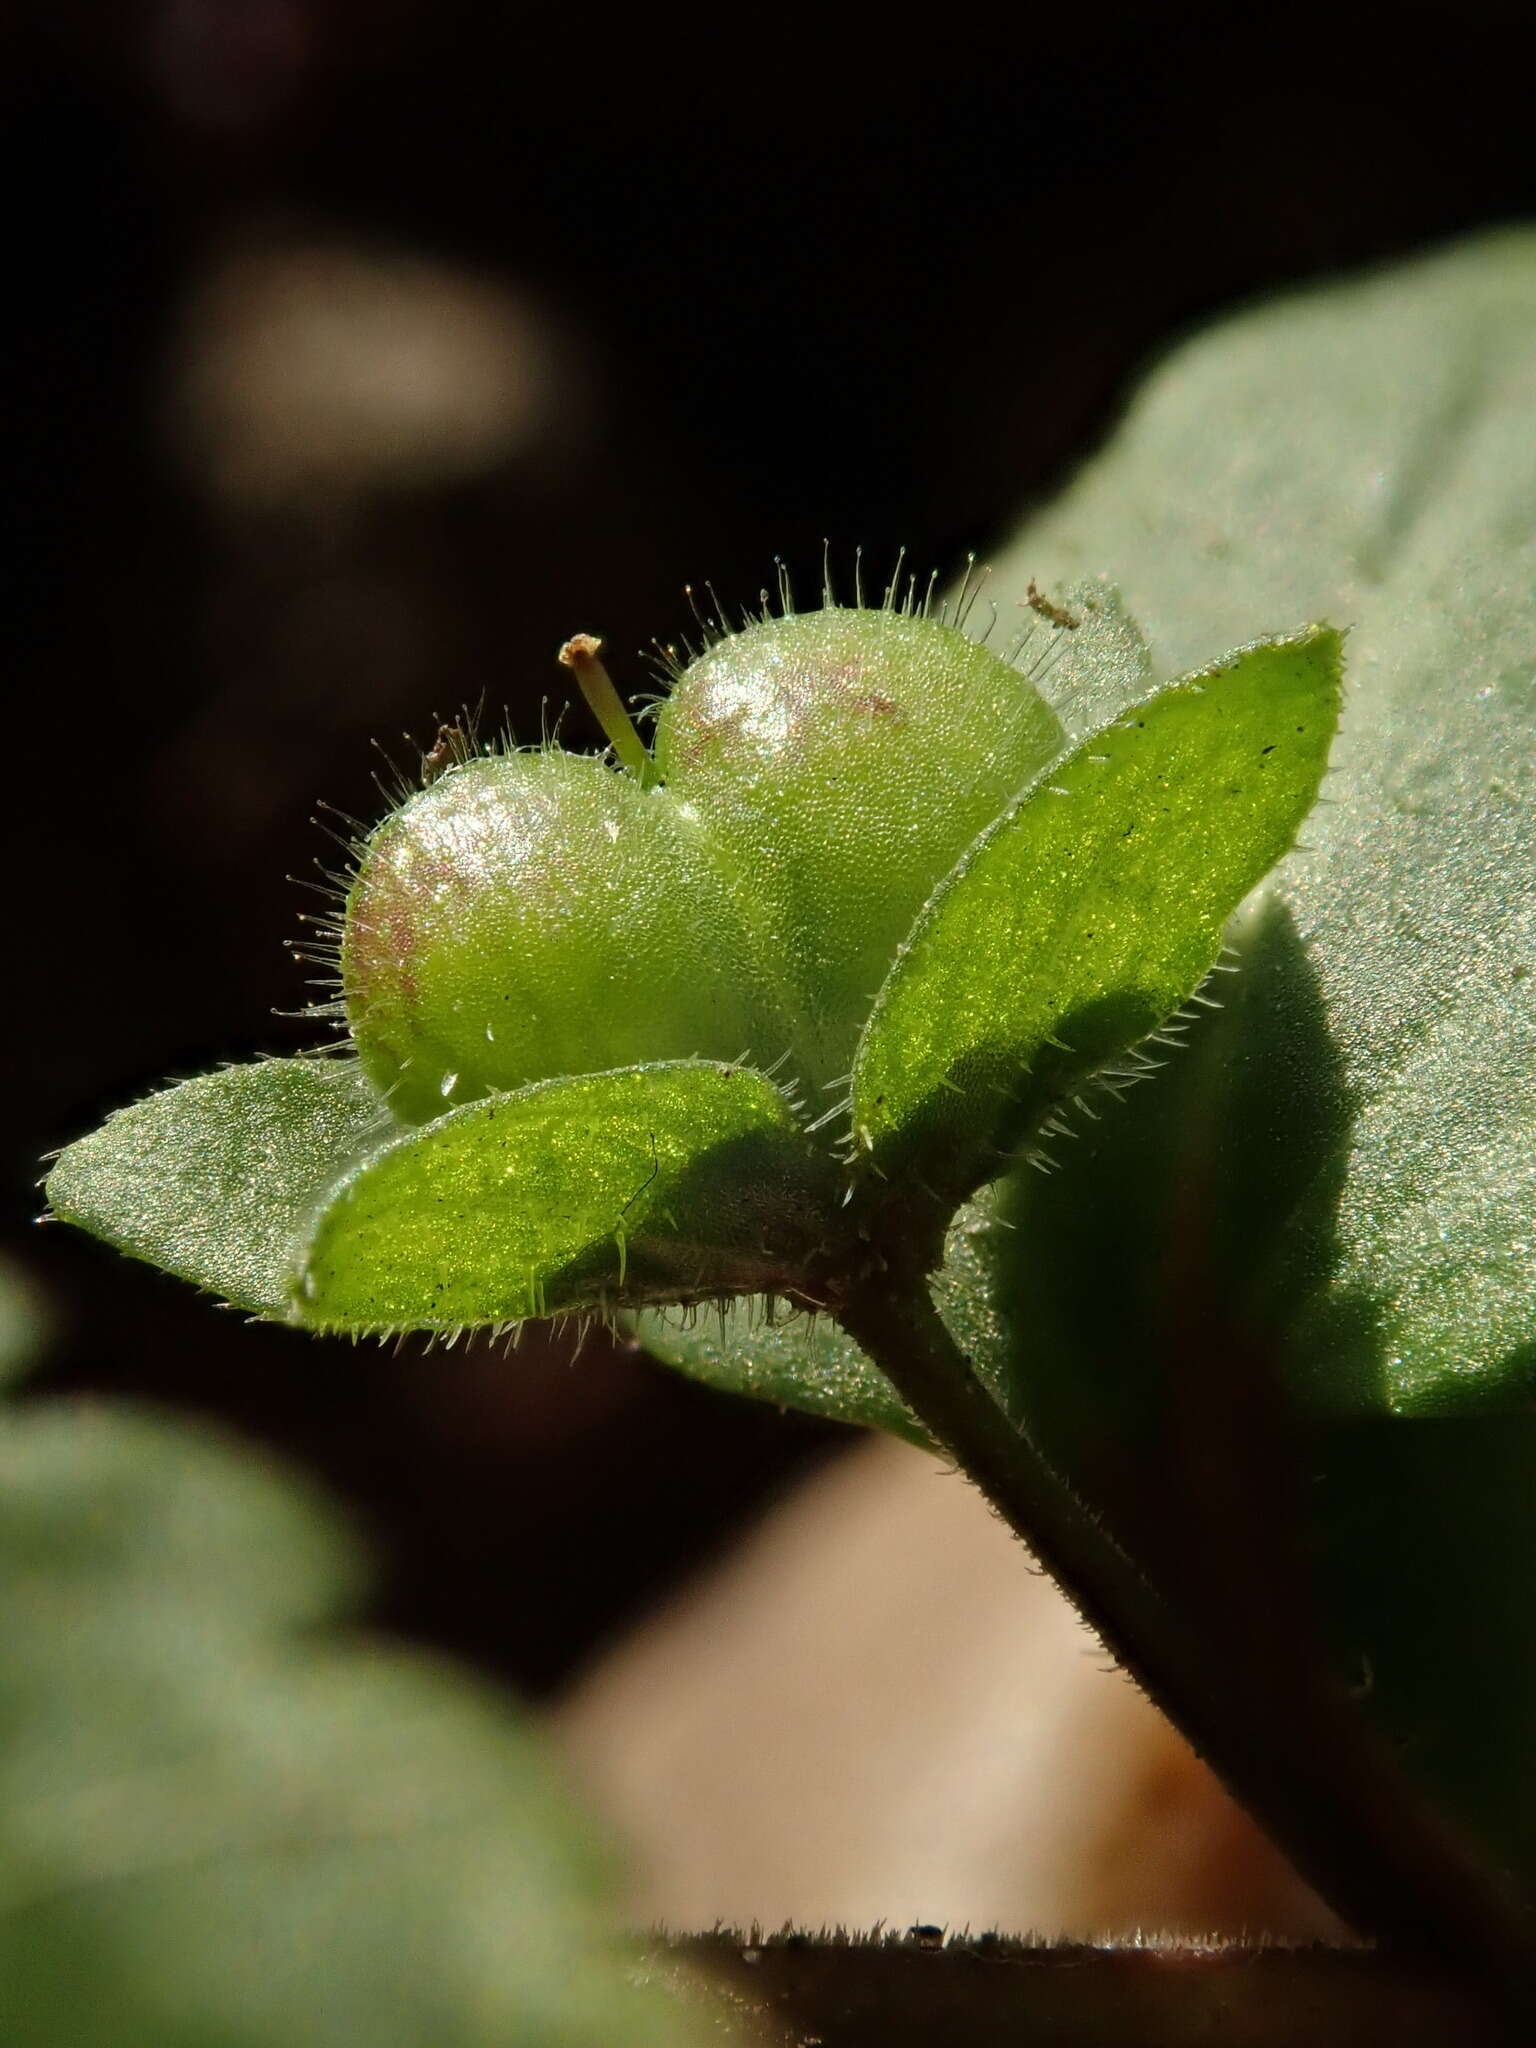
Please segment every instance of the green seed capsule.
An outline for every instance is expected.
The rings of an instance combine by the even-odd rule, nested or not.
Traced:
[[[693,807],[716,842],[765,899],[785,974],[792,977],[806,1020],[796,1052],[796,1071],[814,1085],[846,1073],[863,1019],[920,907],[969,843],[1059,750],[1064,737],[1054,714],[1015,667],[953,626],[898,612],[833,608],[765,621],[721,641],[686,670],[659,714],[656,763],[671,795]]]
[[[770,1064],[789,1048],[791,1035],[732,889],[700,830],[664,791],[649,791],[590,757],[548,752],[484,758],[453,769],[384,822],[370,840],[348,899],[342,940],[342,978],[351,1030],[364,1066],[405,1122],[426,1121],[458,1103],[548,1077],[694,1055]]]

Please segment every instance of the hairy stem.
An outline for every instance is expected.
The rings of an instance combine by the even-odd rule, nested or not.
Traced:
[[[832,2048],[987,2048],[1010,2042],[1092,2043],[1094,2048],[1356,2048],[1365,2042],[1408,2048],[1512,2048],[1529,2032],[1503,2020],[1454,1981],[1420,1960],[1361,1949],[1211,1946],[1147,1943],[1116,1950],[959,1937],[944,1942],[935,1928],[911,1933],[840,1936],[721,1931],[656,1940],[649,1957],[664,1979],[691,1965],[725,1987],[733,2005],[781,2022],[794,2040],[812,2039]]]
[[[1207,1616],[1168,1604],[1087,1505],[1041,1456],[977,1379],[917,1277],[903,1285],[890,1272],[853,1290],[839,1311],[844,1326],[1052,1576],[1109,1649],[1328,1902],[1359,1932],[1406,1951],[1444,1959],[1510,2009],[1536,2016],[1536,1926],[1527,1907],[1402,1777],[1319,1657],[1313,1660],[1267,1627],[1262,1583],[1243,1612]]]

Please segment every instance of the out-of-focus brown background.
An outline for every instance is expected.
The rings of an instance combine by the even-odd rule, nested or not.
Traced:
[[[1532,210],[1536,179],[1520,6],[1407,6],[1365,36],[1304,9],[1257,21],[1230,5],[934,18],[921,43],[894,21],[777,12],[621,13],[467,0],[62,0],[0,18],[0,144],[7,197],[1,511],[7,696],[6,1163],[11,1240],[57,1319],[49,1385],[147,1395],[222,1415],[320,1471],[361,1513],[383,1561],[377,1619],[549,1697],[810,1471],[846,1450],[844,1432],[714,1397],[602,1344],[379,1354],[251,1326],[69,1234],[31,1229],[37,1157],[162,1077],[309,1041],[315,1028],[274,1016],[307,995],[283,948],[305,899],[287,878],[330,851],[309,820],[320,797],[364,820],[377,814],[375,735],[406,763],[438,713],[478,699],[529,735],[563,688],[551,652],[574,629],[602,631],[625,683],[643,682],[642,648],[687,630],[686,581],[751,601],[779,555],[813,588],[823,544],[948,568],[995,537],[1105,431],[1137,367],[1171,335],[1232,301]],[[614,1752],[600,1689],[577,1708],[578,1740]]]

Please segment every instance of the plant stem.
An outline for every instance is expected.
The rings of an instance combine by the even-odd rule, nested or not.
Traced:
[[[1083,1501],[1016,1427],[973,1373],[917,1275],[905,1283],[889,1272],[852,1290],[838,1312],[844,1326],[1062,1588],[1091,1628],[1328,1902],[1356,1929],[1385,1943],[1453,1965],[1507,2008],[1536,2017],[1536,1926],[1527,1907],[1405,1779],[1327,1671],[1266,1631],[1262,1586],[1255,1586],[1250,1614],[1210,1621],[1166,1601]]]

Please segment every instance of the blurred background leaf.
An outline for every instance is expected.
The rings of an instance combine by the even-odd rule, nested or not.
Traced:
[[[358,1555],[330,1514],[263,1460],[204,1430],[123,1409],[51,1402],[0,1412],[0,2032],[20,2048],[117,2044],[441,2043],[668,2048],[704,2038],[681,2007],[635,1984],[606,1919],[611,1875],[589,1827],[510,1708],[446,1668],[336,1626],[359,1592]]]

